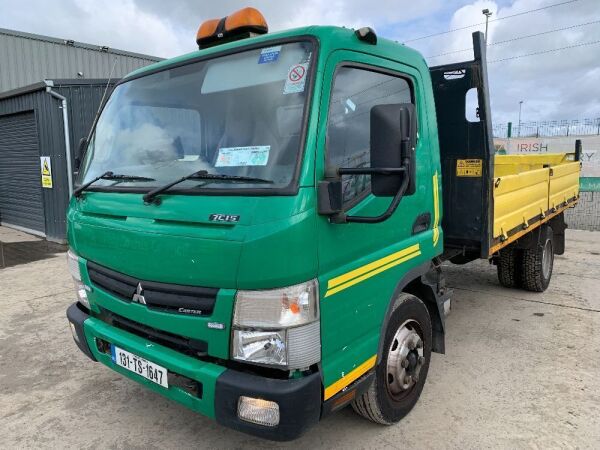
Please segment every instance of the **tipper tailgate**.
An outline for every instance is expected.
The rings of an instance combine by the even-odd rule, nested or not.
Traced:
[[[571,162],[550,168],[549,197],[549,209],[556,209],[567,202],[571,199],[579,195],[580,162]]]

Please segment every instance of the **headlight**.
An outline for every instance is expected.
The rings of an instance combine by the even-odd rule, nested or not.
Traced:
[[[315,279],[308,282],[281,289],[249,291],[237,291],[234,318],[234,326],[260,328],[286,328],[311,323],[318,319],[318,285]]]
[[[285,288],[259,291],[238,291],[236,298],[233,326],[232,347],[233,359],[258,364],[277,366],[290,369],[299,369],[306,368],[319,361],[321,356],[320,341],[320,328],[318,304],[318,284],[316,280]]]
[[[79,258],[73,251],[69,249],[67,253],[67,262],[69,271],[73,279],[75,286],[78,301],[87,308],[90,309],[90,305],[89,301],[87,297],[87,291],[90,289],[82,282],[79,262]]]

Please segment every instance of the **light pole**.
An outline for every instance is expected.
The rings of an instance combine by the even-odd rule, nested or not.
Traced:
[[[521,131],[521,120],[522,104],[525,102],[522,100],[520,101],[519,102],[519,110],[518,127],[518,137],[520,137]]]
[[[487,9],[483,9],[482,12],[486,17],[485,26],[485,41],[487,45],[488,28],[488,24],[489,18],[493,13]]]

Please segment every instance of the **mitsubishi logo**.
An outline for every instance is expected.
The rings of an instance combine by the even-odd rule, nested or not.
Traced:
[[[144,296],[143,293],[143,289],[141,283],[138,283],[136,290],[132,298],[132,301],[135,302],[145,305],[146,305],[146,301]]]

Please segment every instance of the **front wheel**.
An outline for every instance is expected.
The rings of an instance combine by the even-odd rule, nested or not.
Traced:
[[[431,320],[426,306],[421,300],[411,294],[401,294],[395,301],[394,308],[385,332],[385,338],[381,360],[376,368],[375,380],[368,391],[353,401],[352,407],[357,413],[374,422],[389,425],[397,422],[410,412],[416,403],[423,389],[427,375],[431,356],[432,340]]]

